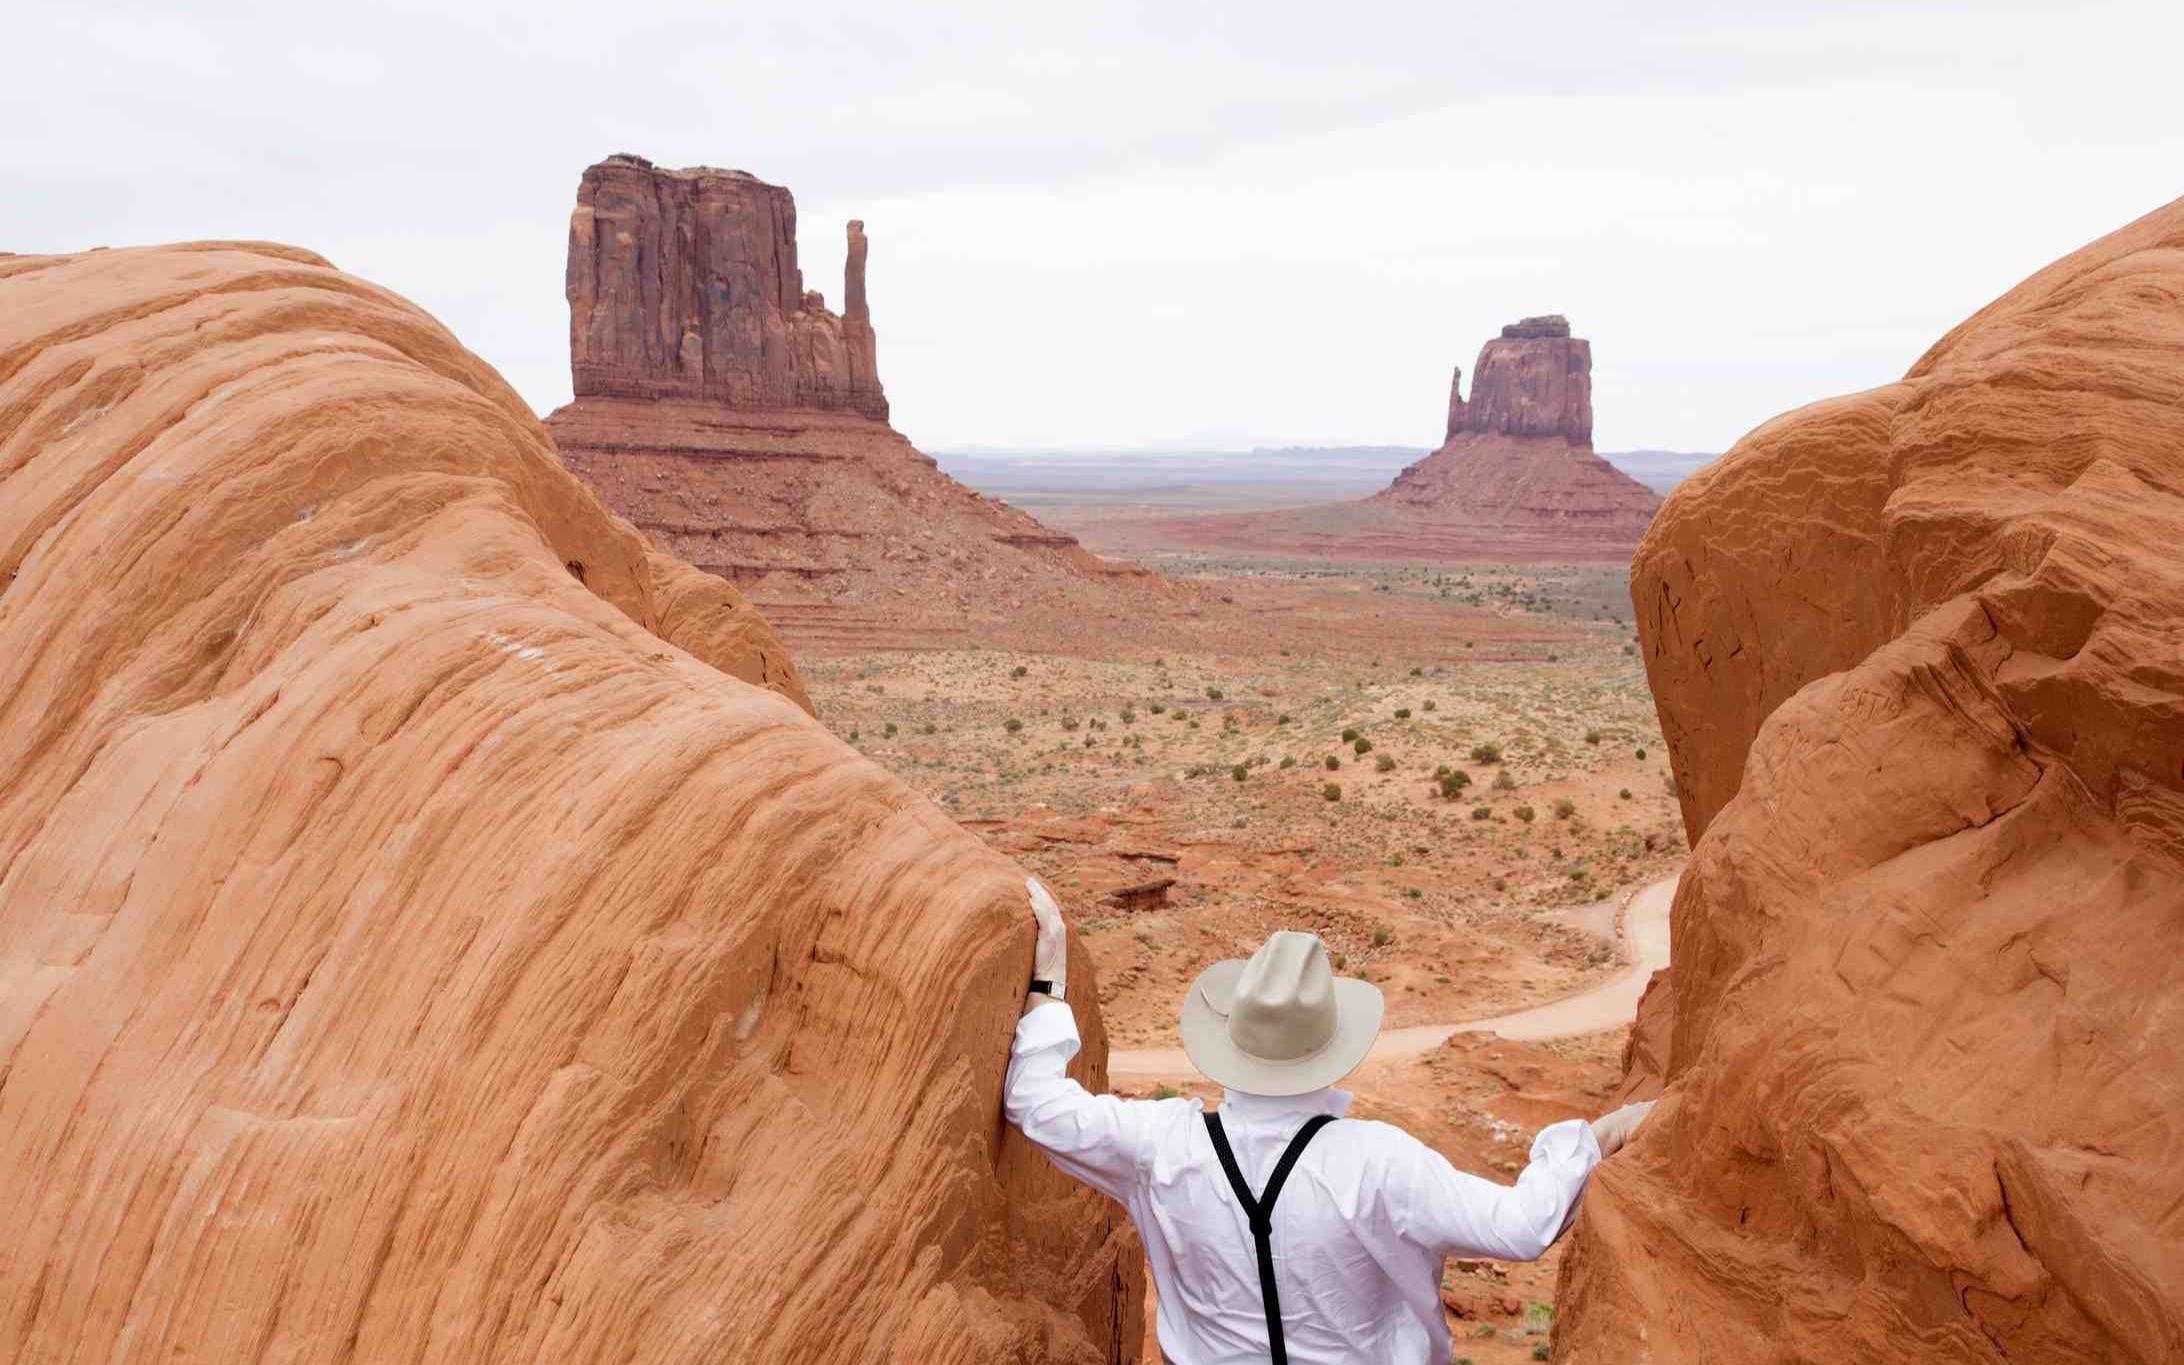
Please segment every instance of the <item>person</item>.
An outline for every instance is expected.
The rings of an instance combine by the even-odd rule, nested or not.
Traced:
[[[1629,1139],[1652,1105],[1631,1104],[1590,1122],[1574,1119],[1541,1129],[1514,1187],[1468,1175],[1399,1127],[1343,1117],[1351,1096],[1331,1086],[1364,1060],[1383,1018],[1381,992],[1369,982],[1333,976],[1322,941],[1308,933],[1277,931],[1249,959],[1218,962],[1199,975],[1182,1004],[1180,1034],[1191,1064],[1225,1088],[1222,1103],[1210,1112],[1197,1099],[1131,1100],[1091,1093],[1065,1075],[1080,1039],[1066,1001],[1067,932],[1059,906],[1043,885],[1031,878],[1026,886],[1037,928],[1031,987],[1018,1022],[1004,1088],[1005,1117],[1066,1173],[1123,1204],[1141,1235],[1157,1292],[1159,1348],[1170,1365],[1447,1362],[1453,1348],[1437,1294],[1446,1255],[1536,1260],[1569,1226],[1592,1169]]]

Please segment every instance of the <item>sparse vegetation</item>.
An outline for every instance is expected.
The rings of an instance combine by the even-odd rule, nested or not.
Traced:
[[[1355,739],[1352,746],[1355,753],[1360,757],[1372,751],[1373,747],[1371,741],[1362,737]]]
[[[1023,727],[1022,719],[1011,717],[1004,722],[1004,729],[1012,735],[1022,732]]]
[[[1393,938],[1392,932],[1384,926],[1375,929],[1371,938],[1376,947],[1385,947]]]
[[[1341,733],[1341,738],[1344,743],[1351,743],[1356,741],[1360,737],[1359,732],[1355,727],[1347,727]]]
[[[1339,770],[1342,762],[1338,756],[1331,754],[1325,757],[1323,761],[1324,768],[1329,771]]]
[[[1491,785],[1492,789],[1498,791],[1515,791],[1518,785],[1513,775],[1506,767],[1497,772],[1496,776]]]
[[[1340,784],[1329,782],[1322,789],[1322,795],[1325,801],[1332,803],[1340,801],[1342,794]]]
[[[1412,714],[1411,710],[1407,707],[1403,708],[1397,708],[1393,713],[1395,718],[1401,720],[1410,718]]]
[[[1234,781],[1240,783],[1246,780],[1249,771],[1248,764],[1238,763],[1231,768],[1231,775]]]
[[[1214,686],[1208,686],[1205,690],[1206,698],[1216,701],[1224,700],[1224,693],[1221,688]]]
[[[1383,754],[1375,762],[1376,771],[1383,773],[1393,771],[1397,765],[1395,759],[1389,755]]]
[[[1475,821],[1485,821],[1492,819],[1492,811],[1490,807],[1485,805],[1475,805],[1471,812],[1471,818]]]
[[[1010,676],[1013,678],[1022,678],[1028,675],[1028,667],[1023,665],[1018,665],[1011,669]]]
[[[1422,701],[1421,706],[1422,711],[1427,712],[1434,712],[1437,708],[1437,703],[1433,698],[1428,698]]]
[[[1574,801],[1566,797],[1558,797],[1553,801],[1552,806],[1556,818],[1566,820],[1575,814],[1577,808]]]
[[[1528,824],[1534,821],[1536,817],[1536,813],[1533,807],[1528,804],[1523,804],[1516,807],[1512,812],[1515,818]]]
[[[1584,741],[1587,745],[1597,746],[1602,741],[1602,732],[1596,728],[1586,730]]]
[[[1473,762],[1481,764],[1494,764],[1502,761],[1503,753],[1501,746],[1493,742],[1483,742],[1473,746],[1470,752],[1470,757]]]

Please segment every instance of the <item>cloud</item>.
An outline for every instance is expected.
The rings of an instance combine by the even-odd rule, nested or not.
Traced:
[[[2184,27],[2173,3],[1479,7],[1432,4],[733,6],[715,4],[88,5],[17,1],[7,27],[17,58],[0,92],[5,249],[40,250],[214,236],[268,237],[304,243],[430,307],[544,411],[567,396],[564,228],[581,168],[612,152],[744,168],[797,191],[807,279],[837,298],[843,218],[867,219],[882,370],[902,428],[919,441],[1127,444],[1205,428],[1263,432],[1272,438],[1429,442],[1449,372],[1510,316],[1560,308],[1596,343],[1602,446],[1717,447],[1784,406],[1894,377],[1939,332],[2040,264],[2179,193],[2169,61]]]

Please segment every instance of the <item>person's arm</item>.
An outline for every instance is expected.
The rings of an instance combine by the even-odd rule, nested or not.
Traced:
[[[1031,991],[1018,1022],[1003,1091],[1004,1115],[1064,1171],[1114,1199],[1124,1200],[1133,1181],[1149,1111],[1157,1103],[1093,1095],[1066,1074],[1067,1063],[1081,1047],[1072,1010],[1058,997]],[[1043,887],[1035,879],[1026,883],[1038,928],[1033,977],[1060,985],[1066,978],[1066,931],[1058,907]]]
[[[1514,1186],[1504,1186],[1457,1170],[1444,1158],[1420,1142],[1408,1141],[1404,1154],[1393,1157],[1386,1193],[1391,1217],[1406,1238],[1449,1254],[1524,1261],[1536,1260],[1560,1237],[1572,1220],[1590,1174],[1597,1164],[1624,1144],[1650,1109],[1651,1103],[1626,1107],[1595,1121],[1570,1120],[1541,1129],[1532,1146],[1529,1161]]]

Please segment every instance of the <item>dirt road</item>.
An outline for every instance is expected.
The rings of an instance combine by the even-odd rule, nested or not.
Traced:
[[[1493,1032],[1509,1039],[1529,1041],[1598,1032],[1630,1022],[1653,971],[1668,965],[1670,952],[1669,912],[1679,878],[1673,876],[1646,886],[1634,895],[1623,913],[1620,931],[1626,967],[1610,979],[1584,992],[1514,1013],[1458,1022],[1412,1026],[1384,1031],[1374,1043],[1367,1061],[1401,1060],[1427,1053],[1458,1032]],[[1195,1076],[1195,1072],[1180,1048],[1115,1050],[1109,1054],[1109,1079],[1137,1081]]]

